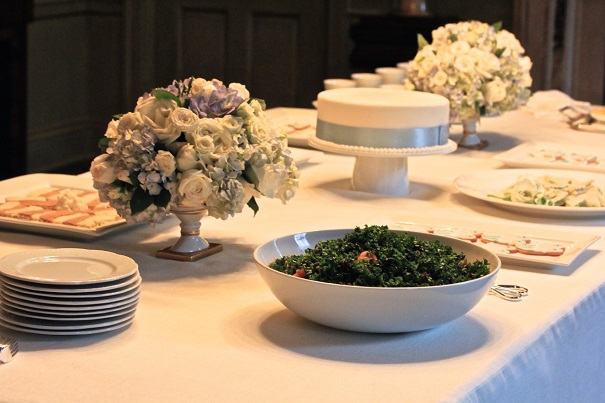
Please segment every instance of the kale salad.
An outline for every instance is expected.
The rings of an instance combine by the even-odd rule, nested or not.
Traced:
[[[321,241],[315,247],[307,249],[304,254],[280,257],[268,266],[272,269],[298,277],[323,282],[347,285],[378,287],[416,287],[444,285],[462,282],[482,277],[490,273],[489,263],[486,259],[468,262],[464,253],[455,252],[451,247],[438,241],[424,241],[411,234],[390,231],[387,226],[367,226],[363,228],[357,227],[353,231],[338,239]]]

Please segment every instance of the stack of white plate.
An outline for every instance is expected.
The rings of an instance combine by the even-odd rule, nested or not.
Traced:
[[[82,335],[112,331],[129,325],[133,320],[139,299],[141,280],[137,263],[128,257],[105,251],[70,248],[34,250],[10,255],[0,260],[0,326],[24,332],[54,335]]]

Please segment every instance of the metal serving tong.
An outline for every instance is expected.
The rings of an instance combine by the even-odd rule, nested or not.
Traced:
[[[569,105],[559,109],[560,113],[567,117],[569,125],[574,129],[578,130],[601,133],[605,133],[605,125],[592,117],[589,109],[573,105]]]
[[[521,286],[513,285],[499,285],[495,284],[491,286],[489,293],[499,296],[499,297],[508,301],[520,301],[523,297],[528,295],[529,289]]]

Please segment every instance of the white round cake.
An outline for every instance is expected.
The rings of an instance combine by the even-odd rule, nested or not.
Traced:
[[[449,102],[445,97],[431,93],[379,88],[344,88],[319,92],[317,104],[317,131],[310,144],[321,148],[344,152],[367,151],[399,154],[403,152],[410,155],[437,152],[442,148],[452,148],[448,143],[449,133]]]

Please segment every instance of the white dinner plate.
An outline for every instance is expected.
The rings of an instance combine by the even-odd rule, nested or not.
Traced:
[[[5,305],[0,305],[0,309],[4,310],[4,311],[17,316],[28,318],[57,321],[62,321],[71,322],[75,321],[96,320],[111,318],[132,313],[136,311],[136,305],[118,310],[113,312],[102,313],[97,315],[79,316],[71,316],[57,315],[45,313],[37,313]]]
[[[563,218],[591,218],[605,216],[605,207],[579,207],[545,206],[505,201],[488,195],[501,193],[507,187],[514,184],[521,175],[532,175],[536,176],[549,175],[555,177],[568,177],[584,181],[593,179],[595,185],[605,190],[605,175],[590,172],[557,170],[523,169],[502,169],[500,170],[489,170],[476,172],[458,177],[454,181],[455,188],[466,195],[485,201],[501,208],[524,214]]]
[[[566,144],[542,142],[531,142],[522,144],[502,153],[496,155],[493,158],[502,162],[511,167],[520,168],[534,168],[557,169],[580,170],[601,173],[605,173],[605,147],[591,146],[579,146],[571,144]]]
[[[141,276],[137,274],[133,281],[122,287],[109,290],[94,292],[87,292],[79,293],[71,292],[67,293],[57,292],[50,292],[33,289],[29,287],[23,287],[13,282],[4,280],[4,278],[0,278],[0,286],[1,286],[10,291],[17,292],[23,295],[43,297],[71,299],[107,297],[116,296],[139,288],[142,281]]]
[[[265,111],[266,115],[271,119],[273,123],[279,130],[288,136],[288,146],[309,148],[309,141],[312,135],[315,133],[317,121],[317,110],[313,109],[295,108],[280,108],[270,108]]]
[[[73,248],[64,248],[62,249],[45,249],[20,252],[6,256],[0,260],[0,272],[6,276],[35,283],[54,284],[93,284],[121,279],[131,275],[139,270],[137,263],[129,257],[105,251]]]
[[[518,228],[493,224],[476,224],[452,220],[445,224],[417,222],[410,222],[401,220],[389,224],[389,228],[397,230],[424,232],[447,236],[467,241],[487,249],[499,256],[503,264],[509,264],[526,267],[534,267],[544,269],[550,269],[560,266],[569,266],[591,245],[601,237],[595,235],[528,228]],[[524,253],[527,249],[520,249],[515,246],[519,241],[523,247],[531,246],[534,250]],[[562,254],[549,253],[554,250]],[[538,251],[546,251],[546,253],[538,253]]]
[[[94,190],[91,178],[84,176],[79,176],[56,174],[29,174],[0,181],[0,202],[3,202],[7,196],[18,196],[26,194],[32,191],[52,187],[76,189],[89,190]],[[37,233],[56,236],[66,236],[72,238],[91,240],[128,227],[126,220],[121,220],[92,229],[54,223],[43,222],[7,217],[0,217],[0,228],[3,228]]]
[[[132,312],[117,317],[97,320],[89,320],[69,322],[57,322],[50,320],[27,318],[22,317],[0,310],[0,320],[16,325],[29,327],[34,329],[45,330],[68,330],[70,331],[91,329],[116,325],[117,324],[132,319],[136,313]]]
[[[113,290],[117,290],[141,281],[140,275],[138,271],[129,276],[116,280],[98,283],[88,284],[54,284],[34,283],[4,276],[0,272],[0,284],[9,284],[24,289],[34,291],[63,294],[80,294],[109,292]]]
[[[139,299],[139,293],[127,299],[111,303],[96,305],[88,305],[84,306],[69,304],[71,305],[62,305],[41,303],[24,300],[24,299],[8,295],[4,291],[0,291],[0,301],[4,300],[10,302],[15,306],[22,307],[27,307],[36,309],[56,312],[63,311],[79,312],[92,314],[95,313],[99,313],[108,309],[118,308],[122,308]]]
[[[129,299],[139,295],[140,291],[138,287],[134,289],[121,294],[107,297],[97,297],[76,299],[70,298],[34,296],[16,291],[3,287],[1,291],[3,295],[15,298],[19,298],[20,300],[30,302],[42,304],[49,304],[52,306],[59,305],[88,307],[93,310],[95,306],[110,304]]]
[[[14,324],[7,321],[0,317],[0,324],[6,328],[19,331],[26,333],[60,336],[87,335],[102,333],[120,329],[130,325],[134,319],[134,315],[126,320],[113,325],[77,330],[68,330],[46,329],[39,329],[31,327]]]
[[[12,302],[0,297],[0,308],[11,308],[18,309],[22,311],[26,311],[35,314],[37,314],[54,317],[52,316],[71,317],[85,319],[99,315],[112,314],[124,310],[136,308],[138,304],[138,299],[137,299],[126,304],[110,308],[88,311],[83,311],[79,310],[71,311],[46,310],[46,309],[21,305],[17,303]]]

